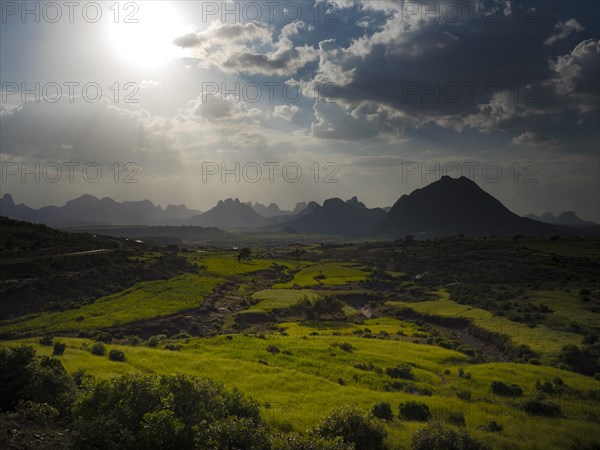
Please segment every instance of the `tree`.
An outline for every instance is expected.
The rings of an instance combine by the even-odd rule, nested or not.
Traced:
[[[74,399],[75,392],[72,380],[59,360],[45,356],[40,358],[36,357],[33,348],[28,345],[14,348],[0,348],[0,410],[7,411],[14,410],[20,400],[27,400],[39,403],[45,403],[56,408],[63,414],[67,412]]]
[[[59,356],[64,354],[64,352],[66,348],[66,344],[60,342],[56,342],[53,346],[53,355]]]
[[[387,435],[381,422],[369,414],[350,406],[343,406],[330,415],[322,419],[319,425],[314,429],[314,433],[319,436],[326,439],[334,439],[337,437],[341,437],[345,443],[354,444],[356,450],[380,450],[384,449],[384,440]]]
[[[243,247],[238,253],[237,258],[238,262],[240,262],[245,259],[246,260],[250,260],[251,254],[252,252],[250,248],[246,247]]]
[[[378,402],[372,408],[371,412],[374,417],[389,421],[393,420],[393,414],[391,406],[388,402]]]
[[[427,421],[431,416],[429,407],[425,404],[413,401],[407,401],[399,405],[399,416],[404,419],[410,421]]]

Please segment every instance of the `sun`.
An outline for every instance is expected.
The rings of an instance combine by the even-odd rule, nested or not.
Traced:
[[[185,33],[184,23],[182,18],[170,2],[162,1],[144,1],[142,2],[118,2],[118,13],[113,9],[108,31],[111,42],[118,54],[132,64],[144,68],[150,68],[159,66],[172,59],[184,56],[184,51],[172,43],[175,38]]]

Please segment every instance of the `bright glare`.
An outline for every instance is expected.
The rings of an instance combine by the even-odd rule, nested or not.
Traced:
[[[175,38],[185,33],[183,21],[177,12],[169,2],[158,1],[146,2],[119,2],[120,8],[117,22],[114,18],[114,10],[110,21],[109,34],[112,43],[120,55],[134,65],[147,68],[160,65],[171,59],[180,57],[184,55],[184,51],[172,43]],[[131,7],[123,6],[132,4],[137,5],[135,10]],[[137,19],[137,23],[130,22]]]

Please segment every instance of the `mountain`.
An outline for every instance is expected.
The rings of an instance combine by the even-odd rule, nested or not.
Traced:
[[[347,236],[355,236],[364,234],[376,224],[382,220],[386,213],[381,208],[369,209],[355,198],[345,202],[338,198],[332,198],[325,201],[322,206],[314,202],[310,202],[304,210],[294,219],[285,223],[286,226],[304,233],[312,233]]]
[[[562,225],[567,226],[591,226],[598,225],[594,222],[584,220],[580,218],[572,211],[565,211],[557,217],[552,214],[553,213],[547,212],[541,216],[537,216],[533,214],[529,214],[524,217],[550,224]]]
[[[64,206],[50,206],[34,209],[22,204],[16,206],[10,194],[5,194],[0,201],[0,214],[6,217],[57,226],[101,225],[105,224],[120,225],[152,225],[169,224],[173,222],[191,217],[201,212],[189,209],[182,205],[177,206],[169,205],[165,210],[148,200],[118,202],[108,197],[100,199],[92,195],[87,194],[69,201]]]
[[[308,204],[305,202],[297,202],[293,210],[292,209],[292,214],[298,214],[307,208]]]
[[[259,203],[255,203],[252,206],[252,202],[248,202],[247,204],[252,207],[255,212],[260,215],[264,217],[275,217],[279,216],[293,214],[289,211],[282,211],[276,203],[272,203],[267,206],[263,204]]]
[[[455,179],[445,175],[439,180],[421,189],[417,189],[408,195],[404,195],[398,200],[378,227],[378,231],[385,235],[400,236],[411,234],[454,235],[461,233],[468,235],[498,235],[550,233],[554,229],[550,225],[516,215],[510,211],[499,201],[481,189],[476,183],[465,177]]]
[[[205,227],[234,228],[257,227],[268,224],[268,219],[258,214],[252,207],[245,203],[240,202],[239,198],[233,199],[229,198],[225,200],[220,200],[216,206],[202,214],[196,215],[184,221],[188,225],[197,225]]]
[[[0,216],[8,217],[17,220],[31,221],[35,214],[35,210],[24,204],[15,204],[13,199],[11,195],[7,193],[0,200]]]

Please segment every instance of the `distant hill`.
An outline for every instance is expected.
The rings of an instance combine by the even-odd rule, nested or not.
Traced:
[[[410,234],[454,235],[462,233],[466,235],[498,235],[552,233],[553,229],[550,225],[516,215],[510,211],[499,201],[481,189],[476,183],[465,177],[455,179],[445,175],[439,180],[421,189],[417,189],[408,195],[404,195],[398,200],[378,227],[378,231],[385,235],[400,236]]]
[[[150,225],[168,224],[186,219],[200,213],[199,211],[189,209],[183,205],[169,205],[165,210],[148,200],[118,202],[108,197],[100,199],[91,195],[84,195],[69,201],[64,206],[48,206],[37,209],[31,208],[23,204],[15,204],[10,194],[5,194],[0,200],[0,214],[4,216],[18,220],[23,220],[55,226],[73,226],[109,224],[116,225],[129,225],[133,224]]]
[[[260,215],[264,217],[275,217],[283,215],[288,215],[293,213],[290,211],[285,211],[280,209],[276,203],[272,203],[267,206],[263,204],[255,202],[253,206],[251,202],[246,203],[252,207],[255,212]]]
[[[206,227],[215,227],[233,229],[231,228],[254,227],[260,227],[268,224],[268,219],[258,214],[252,207],[245,203],[240,202],[238,198],[234,199],[228,198],[229,199],[219,201],[217,205],[206,212],[202,214],[191,217],[184,222],[188,225],[196,225]]]
[[[353,197],[352,199],[345,202],[338,198],[332,198],[325,201],[322,206],[312,202],[294,219],[286,223],[286,226],[304,233],[314,233],[345,236],[356,236],[364,234],[376,224],[382,220],[386,213],[380,208],[369,209],[362,203],[358,202],[357,198]]]
[[[572,211],[565,211],[557,217],[552,214],[553,213],[547,212],[541,216],[537,216],[533,214],[529,214],[524,217],[550,224],[562,225],[567,226],[591,226],[598,225],[594,222],[584,220],[580,218]]]

